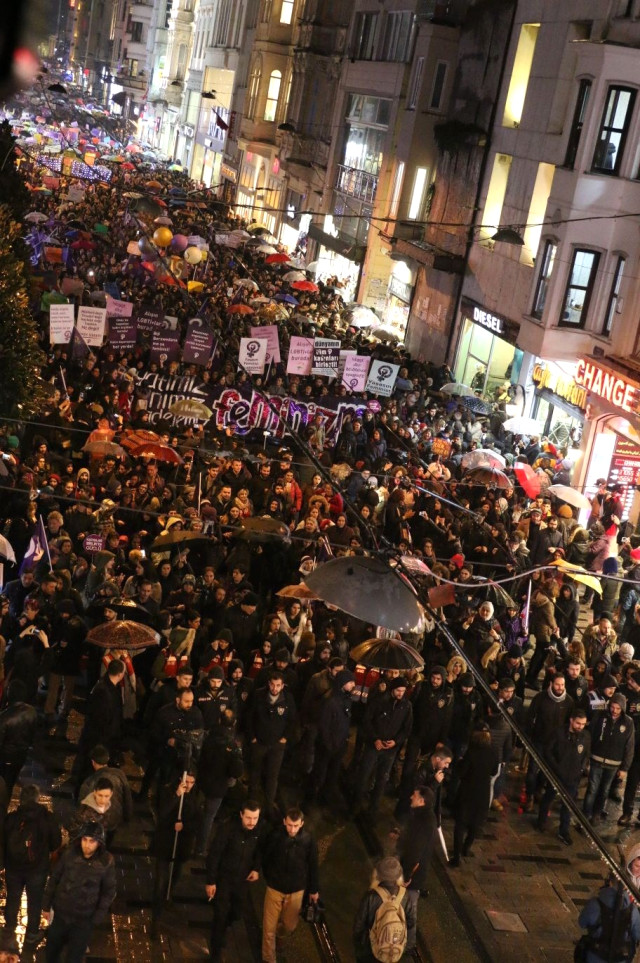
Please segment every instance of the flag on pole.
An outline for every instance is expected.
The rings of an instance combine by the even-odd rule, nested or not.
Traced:
[[[91,355],[91,351],[87,343],[82,335],[75,326],[70,339],[71,357],[74,360],[84,361]]]
[[[51,566],[48,542],[42,517],[38,516],[37,522],[19,570],[21,575],[25,570],[34,568],[46,553]]]

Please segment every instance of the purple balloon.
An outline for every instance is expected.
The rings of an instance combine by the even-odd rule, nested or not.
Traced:
[[[138,246],[143,256],[151,259],[155,255],[157,258],[157,251],[154,245],[147,238],[143,236],[138,240]]]
[[[169,249],[172,253],[182,253],[188,247],[188,238],[182,234],[175,234],[170,242]]]

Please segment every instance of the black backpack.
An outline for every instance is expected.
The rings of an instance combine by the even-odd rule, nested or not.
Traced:
[[[615,905],[611,907],[606,905],[602,900],[598,899],[600,910],[600,936],[592,938],[591,949],[604,959],[616,963],[623,963],[633,957],[636,948],[631,938],[631,923],[633,908],[633,904],[621,905],[616,909]]]
[[[22,812],[19,810],[14,813],[15,818],[6,838],[6,861],[8,865],[24,868],[34,867],[48,854],[48,850],[41,815],[36,809],[27,809]]]

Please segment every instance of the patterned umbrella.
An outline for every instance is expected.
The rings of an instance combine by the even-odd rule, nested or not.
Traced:
[[[171,464],[178,465],[183,464],[183,459],[173,448],[162,444],[153,443],[149,444],[144,444],[132,451],[132,455],[137,458],[151,458]]]
[[[460,399],[461,405],[477,414],[486,415],[491,413],[491,405],[476,396],[465,396]]]
[[[123,434],[120,440],[123,447],[130,451],[134,450],[145,444],[161,443],[161,439],[159,435],[152,431],[144,429],[127,429]]]
[[[479,466],[469,471],[464,475],[463,480],[466,484],[479,485],[492,489],[507,489],[512,487],[512,482],[505,473],[495,468],[484,466]]]
[[[119,445],[111,441],[90,441],[85,444],[83,450],[95,457],[105,457],[110,455],[116,458],[121,458],[126,457],[126,451]]]
[[[493,450],[480,448],[466,453],[463,457],[461,463],[463,468],[469,470],[485,466],[490,468],[503,469],[506,467],[506,461],[502,456]]]
[[[89,631],[86,640],[92,644],[104,649],[125,649],[131,652],[141,650],[160,643],[160,635],[150,627],[140,623],[128,620],[117,620],[99,625]]]
[[[285,586],[276,593],[280,597],[287,598],[291,598],[299,600],[317,600],[318,596],[309,589],[304,582],[302,582],[296,585],[291,585]]]

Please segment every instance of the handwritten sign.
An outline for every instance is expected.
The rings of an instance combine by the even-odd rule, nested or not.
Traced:
[[[49,309],[50,313],[50,344],[65,344],[69,343],[74,325],[74,313],[75,309],[73,304],[51,304]]]
[[[103,341],[106,322],[106,309],[82,306],[78,309],[77,328],[78,332],[83,338],[87,345],[94,346],[101,346]]]

